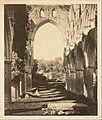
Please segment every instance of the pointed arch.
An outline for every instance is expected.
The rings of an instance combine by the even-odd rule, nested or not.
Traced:
[[[88,61],[88,66],[91,66],[89,67],[93,66],[93,68],[95,64],[95,60],[94,62],[96,56],[96,52],[95,52],[97,45],[96,46],[96,41],[94,36],[95,32],[93,28],[92,30],[90,30],[87,36],[85,41],[85,45],[84,48],[87,55]]]
[[[55,8],[52,10],[52,17],[57,17],[56,11]]]
[[[34,37],[38,29],[43,25],[47,23],[50,23],[54,25],[58,28],[59,28],[59,29],[61,32],[64,39],[64,32],[60,25],[55,21],[50,19],[47,19],[40,22],[41,23],[36,24],[33,30],[32,39],[32,41],[34,41]]]
[[[41,8],[40,11],[39,15],[40,13],[40,17],[45,17],[45,12],[43,8]]]

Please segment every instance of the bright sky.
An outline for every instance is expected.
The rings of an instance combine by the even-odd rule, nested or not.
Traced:
[[[48,23],[44,25],[39,28],[36,33],[34,40],[34,58],[36,59],[40,59],[51,60],[57,57],[63,57],[63,52],[64,48],[63,43],[63,38],[62,34],[58,28],[52,24]]]

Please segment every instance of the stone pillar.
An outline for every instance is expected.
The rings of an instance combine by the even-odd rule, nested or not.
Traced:
[[[84,80],[87,91],[88,97],[89,98],[93,99],[93,67],[89,67],[85,69],[84,74]]]
[[[22,94],[22,81],[20,81],[19,85],[20,83],[20,97]]]
[[[26,80],[25,85],[25,91],[29,91],[32,87],[32,77],[31,72],[27,71],[25,74],[25,82]]]
[[[6,59],[5,64],[5,82],[4,85],[5,83],[4,89],[5,87],[5,103],[10,103],[11,101],[11,61],[9,60],[7,61]]]
[[[71,71],[70,76],[70,84],[71,92],[74,92],[75,94],[76,90],[76,86],[75,88],[76,82],[76,72],[75,71]]]
[[[66,76],[65,87],[66,90],[69,90],[68,86],[69,87],[68,85],[69,81],[68,77],[68,73],[66,71]]]
[[[79,69],[79,71],[77,68],[76,73],[76,93],[80,95],[83,95],[83,70]]]
[[[66,73],[66,77],[65,86],[66,90],[70,91],[70,69],[69,65],[70,64],[66,65],[65,71]]]
[[[29,58],[25,59],[25,66],[24,79],[24,92],[29,91],[32,87],[32,78],[31,65],[31,60],[29,56],[27,57]]]
[[[26,81],[25,76],[25,71],[24,74],[24,80],[23,78],[21,82],[21,86],[22,90],[21,88],[22,94],[25,93],[25,88],[26,90],[25,85]]]
[[[20,95],[20,80],[18,83],[18,98]]]
[[[16,83],[15,86],[15,99],[19,98],[18,97],[18,83]]]

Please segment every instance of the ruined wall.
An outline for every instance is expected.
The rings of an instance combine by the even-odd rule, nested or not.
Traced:
[[[74,92],[81,95],[84,95],[89,98],[94,98],[94,92],[93,94],[94,88],[93,80],[97,81],[96,80],[97,76],[96,72],[97,70],[96,65],[97,67],[97,61],[96,63],[97,55],[96,51],[97,49],[97,5],[95,4],[88,4],[86,5],[71,5],[70,9],[69,10],[69,14],[68,18],[69,22],[68,27],[68,40],[66,41],[67,47],[66,57],[69,59],[68,64],[69,73],[67,73],[69,77],[69,80],[67,77],[67,83],[70,83],[68,87],[70,91]],[[74,70],[74,74],[72,70],[72,68]],[[95,86],[97,83],[98,82],[95,82]],[[73,88],[73,83],[74,85],[74,91]],[[93,73],[94,75],[96,77],[93,77]]]

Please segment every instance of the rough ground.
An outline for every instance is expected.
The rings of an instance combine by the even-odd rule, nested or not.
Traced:
[[[94,115],[98,114],[96,112],[96,103],[92,103],[89,99],[87,99],[83,96],[78,96],[72,93],[67,91],[62,87],[61,86],[61,82],[60,84],[52,83],[48,83],[50,84],[43,85],[39,85],[38,89],[39,91],[40,96],[34,96],[35,91],[34,89],[30,91],[29,92],[29,96],[28,98],[24,98],[16,100],[16,101],[11,103],[7,105],[6,104],[5,110],[5,114],[8,115],[28,115],[26,116],[31,115]],[[62,85],[63,87],[63,82]]]

